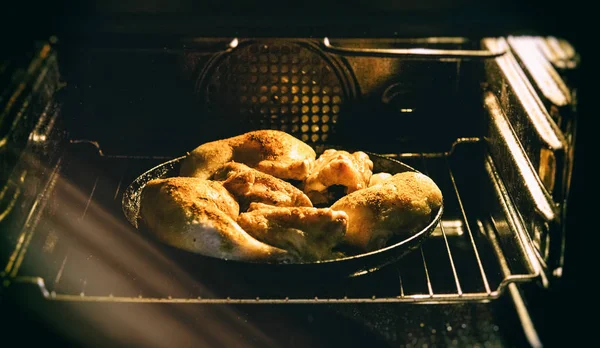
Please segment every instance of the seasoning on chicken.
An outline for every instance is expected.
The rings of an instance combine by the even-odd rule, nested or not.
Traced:
[[[175,177],[166,179],[158,179],[149,181],[143,189],[140,204],[140,214],[142,224],[161,241],[172,246],[211,257],[236,260],[253,261],[268,261],[275,260],[280,261],[294,259],[287,251],[268,245],[257,240],[245,232],[235,221],[239,213],[239,206],[232,196],[220,183],[196,178]]]
[[[348,215],[348,226],[345,238],[346,243],[366,251],[370,251],[383,247],[394,234],[408,237],[413,233],[422,229],[430,223],[434,215],[442,205],[442,195],[440,190],[430,178],[422,174],[413,172],[406,172],[397,174],[381,183],[345,196],[332,205],[330,209],[345,211]]]
[[[346,213],[327,208],[299,207],[274,207],[258,203],[251,203],[249,212],[240,214],[238,221],[239,225],[256,239],[283,249],[297,252],[303,261],[310,261],[331,259],[335,257],[331,249],[341,242],[346,231],[348,217]]]
[[[249,167],[243,164],[234,162],[229,162],[216,172],[212,179],[222,181],[223,186],[237,199],[243,212],[247,209],[251,202],[265,203],[269,205],[286,207],[299,206],[312,207],[312,204],[308,197],[300,190],[291,184],[287,182]]]
[[[284,132],[275,130],[259,130],[232,137],[203,144],[192,151],[184,160],[179,175],[208,179],[221,167],[228,162],[233,161],[245,164],[250,167],[282,179],[305,180],[316,157],[314,150],[308,145],[294,137]]]

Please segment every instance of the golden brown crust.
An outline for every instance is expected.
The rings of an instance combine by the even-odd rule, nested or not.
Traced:
[[[233,197],[219,183],[195,178],[185,178],[178,177],[173,178],[153,180],[147,183],[142,192],[140,203],[140,212],[142,224],[161,241],[169,245],[208,256],[227,259],[251,261],[260,261],[289,259],[289,254],[285,251],[260,242],[249,235],[235,222],[239,209]]]
[[[213,175],[215,171],[226,163],[232,161],[243,163],[262,172],[284,179],[303,180],[308,174],[312,163],[315,159],[316,155],[313,149],[308,145],[285,132],[273,130],[258,130],[230,138],[206,143],[193,150],[184,160],[181,168],[180,175],[197,177],[207,179]]]
[[[237,202],[234,198],[219,182],[185,177],[173,177],[165,179],[156,179],[149,181],[143,191],[146,196],[146,201],[153,199],[160,199],[160,197],[165,195],[169,196],[172,201],[186,210],[196,208],[198,203],[206,203],[222,211],[233,219],[237,218],[239,214],[239,206]]]
[[[142,193],[140,213],[144,224],[163,242],[187,250],[214,257],[243,260],[258,260],[291,259],[291,255],[301,255],[304,261],[320,260],[333,258],[332,248],[343,239],[346,243],[366,251],[382,248],[392,235],[397,234],[407,236],[424,228],[442,205],[442,193],[431,179],[419,173],[407,172],[392,176],[386,173],[372,174],[373,163],[365,153],[328,150],[316,161],[314,149],[285,132],[271,130],[262,130],[247,133],[234,137],[204,144],[198,147],[182,161],[181,175],[189,176],[149,181]],[[348,194],[328,208],[312,208],[313,203],[329,203],[333,191],[344,188]],[[281,178],[303,180],[306,194]],[[242,210],[249,209],[246,213],[238,214]]]
[[[365,189],[357,191],[342,198],[332,205],[332,209],[345,211],[349,217],[349,222],[345,240],[349,244],[365,250],[372,250],[382,247],[393,234],[408,234],[418,231],[427,225],[442,203],[442,194],[436,184],[428,177],[419,173],[408,172],[395,175],[381,183]]]
[[[308,197],[300,190],[291,184],[275,177],[251,168],[243,164],[234,162],[229,162],[217,171],[213,178],[222,182],[223,186],[236,197],[241,206],[242,210],[246,210],[250,203],[255,202],[263,203],[276,206],[283,206],[287,207],[296,206],[304,206],[311,207],[312,204]]]
[[[347,214],[342,211],[337,211],[327,208],[299,207],[275,207],[253,202],[249,212],[240,214],[238,222],[249,234],[261,241],[285,249],[297,252],[305,261],[324,260],[332,257],[332,249],[342,240],[345,233],[348,220]]]

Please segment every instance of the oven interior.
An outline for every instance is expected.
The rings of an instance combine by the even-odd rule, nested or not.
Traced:
[[[546,107],[556,101],[541,90],[527,64],[531,54],[518,50],[526,39],[546,43],[555,38],[513,37],[472,40],[459,38],[388,39],[236,38],[186,39],[168,43],[94,44],[66,47],[54,38],[36,47],[31,65],[23,67],[2,64],[2,81],[27,81],[2,95],[5,111],[0,121],[6,145],[0,154],[9,172],[3,173],[2,210],[3,240],[1,253],[3,292],[28,293],[51,302],[117,303],[260,304],[267,306],[293,304],[332,304],[383,305],[393,303],[457,304],[491,302],[508,296],[519,282],[546,288],[560,278],[564,238],[564,207],[568,195],[575,126],[571,104]],[[218,262],[198,263],[193,255],[175,251],[143,236],[130,226],[120,209],[123,191],[138,175],[162,162],[185,154],[200,144],[254,129],[282,129],[321,150],[331,146],[374,152],[396,158],[432,177],[444,194],[444,214],[440,224],[424,245],[397,263],[358,277],[311,283],[279,282],[225,268]]]

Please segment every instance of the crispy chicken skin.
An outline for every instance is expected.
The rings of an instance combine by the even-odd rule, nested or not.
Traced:
[[[150,180],[143,189],[140,204],[140,214],[142,224],[161,241],[172,246],[207,256],[234,260],[255,261],[286,260],[290,259],[289,253],[283,250],[263,243],[255,239],[244,231],[234,220],[238,217],[239,209],[238,204],[227,190],[219,183],[202,179],[181,177],[174,178]]]
[[[316,157],[314,150],[308,145],[294,137],[284,132],[275,130],[259,130],[232,137],[203,144],[192,151],[184,160],[179,175],[208,179],[221,167],[226,163],[232,161],[243,163],[262,172],[284,179],[305,180]]]
[[[393,176],[389,173],[381,172],[382,173],[377,173],[372,175],[369,181],[368,187],[370,187],[378,184],[392,177]]]
[[[304,183],[304,191],[314,204],[329,203],[333,197],[327,188],[336,185],[344,186],[346,194],[368,187],[369,181],[372,175],[373,163],[366,153],[360,151],[350,154],[349,152],[331,149],[327,149],[314,163],[313,168]]]
[[[237,199],[241,207],[242,211],[246,210],[251,202],[255,202],[264,203],[269,205],[286,207],[297,206],[313,207],[308,197],[300,190],[291,184],[287,182],[249,167],[243,164],[234,162],[229,162],[217,171],[213,177],[214,180],[222,181],[223,186]]]
[[[412,233],[420,230],[428,224],[442,204],[442,194],[436,184],[428,177],[420,173],[406,172],[395,175],[379,184],[355,192],[343,197],[332,205],[330,209],[347,212],[349,218],[347,231],[345,237],[346,243],[366,251],[370,251],[383,247],[393,234],[408,236]]]
[[[332,248],[342,241],[347,228],[348,216],[344,211],[337,211],[327,208],[299,207],[275,207],[257,203],[252,203],[248,212],[240,214],[238,221],[239,225],[255,238],[269,244],[298,253],[303,261],[323,260],[333,258]]]

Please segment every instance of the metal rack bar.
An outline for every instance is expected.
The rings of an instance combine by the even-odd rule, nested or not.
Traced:
[[[463,293],[458,276],[451,250],[445,230],[443,223],[440,223],[440,228],[442,232],[442,234],[448,254],[450,263],[455,281],[456,286],[457,290],[457,294],[461,297]]]
[[[119,180],[119,182],[115,191],[115,193],[112,199],[116,201],[121,188],[121,187],[123,180],[123,175],[122,175]]]
[[[54,280],[54,286],[52,287],[56,288],[60,281],[62,277],[63,272],[67,261],[68,259],[68,251],[62,262],[60,267]]]
[[[456,182],[454,175],[451,169],[451,167],[446,158],[446,163],[453,187],[455,191],[459,206],[461,210],[462,216],[465,222],[465,225],[467,229],[473,250],[475,254],[480,272],[483,280],[483,284],[485,288],[487,293],[490,294],[491,292],[487,277],[474,239],[473,234],[468,221],[465,210]]]
[[[399,270],[397,268],[396,270],[398,274],[400,289],[400,295],[402,298],[405,297],[405,294],[403,286],[402,278]]]
[[[463,293],[458,276],[457,270],[455,266],[454,260],[445,230],[444,225],[442,220],[439,225],[441,230],[444,241],[448,255],[449,260],[453,274],[456,286],[458,296],[462,296]],[[426,161],[425,156],[421,156],[422,161],[425,174],[429,176],[430,175],[428,170]]]
[[[91,202],[92,202],[93,197],[100,178],[101,177],[97,177],[94,182],[90,195],[87,201],[81,217],[80,216],[79,220],[82,221],[84,220],[88,210]]]
[[[433,291],[431,282],[427,265],[426,259],[422,247],[420,247],[420,250],[423,262],[424,269],[426,277],[428,290],[430,297],[433,296]]]

